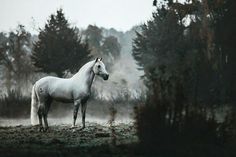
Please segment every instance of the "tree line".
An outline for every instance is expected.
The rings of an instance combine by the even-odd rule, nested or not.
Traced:
[[[235,1],[231,0],[220,0],[216,1],[206,0],[187,0],[182,3],[171,0],[166,0],[161,2],[154,0],[153,3],[157,10],[153,13],[153,18],[142,25],[142,30],[133,41],[133,56],[144,73],[143,79],[148,89],[146,101],[136,109],[136,116],[137,130],[141,144],[147,148],[154,151],[164,152],[171,151],[166,155],[183,156],[214,156],[229,156],[236,153],[232,149],[236,144],[236,112],[235,107],[236,81],[234,68],[236,61],[235,55],[236,21]],[[203,148],[207,152],[201,152]]]
[[[43,73],[54,74],[60,77],[64,77],[67,72],[74,73],[84,64],[93,58],[98,56],[101,57],[106,58],[105,62],[111,63],[112,61],[120,56],[121,46],[117,38],[113,36],[104,37],[102,33],[102,29],[94,25],[90,25],[84,30],[80,30],[76,27],[71,26],[62,9],[58,9],[55,14],[51,14],[44,27],[39,29],[39,33],[38,36],[32,35],[27,31],[23,25],[19,25],[15,30],[8,33],[0,32],[0,63],[1,71],[3,72],[1,76],[8,93],[13,89],[20,92],[21,91],[22,83],[29,84],[30,80],[29,77],[39,72]]]

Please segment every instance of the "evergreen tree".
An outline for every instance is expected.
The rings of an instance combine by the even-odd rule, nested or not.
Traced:
[[[236,4],[229,0],[224,3],[219,3],[220,1],[211,6],[209,5],[212,1],[205,0],[201,1],[187,1],[187,3],[178,3],[178,1],[167,0],[165,6],[160,6],[154,1],[157,6],[157,12],[153,13],[153,19],[143,25],[141,33],[137,33],[137,37],[134,41],[133,46],[133,55],[139,66],[145,72],[143,77],[148,90],[145,105],[136,109],[137,127],[138,135],[142,144],[151,146],[147,148],[174,147],[168,149],[176,149],[177,144],[179,146],[191,143],[206,143],[213,147],[217,146],[218,142],[226,138],[227,142],[236,144],[235,123],[235,114],[227,114],[224,122],[218,122],[216,108],[218,109],[218,105],[225,106],[225,103],[234,103],[235,99],[233,96],[235,92],[235,70],[233,70],[235,63],[235,44],[232,44],[234,40],[235,24],[230,24],[234,21],[234,9],[231,8]],[[228,101],[220,101],[221,89],[226,84],[226,90],[228,93],[224,95],[232,100]],[[189,24],[184,23],[189,16]],[[216,13],[214,9],[220,12],[221,14]],[[233,140],[227,140],[230,136]],[[219,25],[214,26],[215,22]],[[229,29],[222,29],[225,27]]]
[[[62,9],[57,11],[56,15],[52,14],[46,24],[44,29],[39,33],[39,41],[35,43],[34,47],[34,51],[32,57],[33,64],[37,67],[37,71],[49,73],[54,72],[60,77],[62,77],[64,71],[69,70],[70,72],[74,72],[77,70],[90,59],[90,52],[88,48],[88,43],[82,43],[81,39],[76,28],[71,28],[62,10]]]
[[[216,44],[215,49],[218,55],[218,67],[220,78],[219,76],[219,81],[221,85],[221,92],[222,90],[221,96],[222,102],[224,102],[228,104],[233,104],[236,108],[236,96],[235,98],[236,90],[236,72],[234,68],[236,67],[236,52],[235,54],[236,46],[235,42],[236,40],[236,11],[235,9],[236,5],[236,1],[232,0],[220,0],[215,3],[211,2],[211,14],[215,20],[214,21],[212,25],[212,29],[214,30],[215,34],[215,40]]]

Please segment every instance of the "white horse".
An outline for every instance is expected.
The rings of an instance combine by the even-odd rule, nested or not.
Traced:
[[[85,128],[86,103],[90,95],[91,86],[93,82],[95,75],[101,76],[104,80],[108,80],[109,76],[102,59],[97,59],[89,62],[84,65],[75,75],[70,78],[61,78],[48,76],[40,79],[34,84],[32,89],[31,104],[31,124],[36,126],[39,121],[40,131],[44,130],[45,132],[48,128],[47,116],[52,100],[55,100],[69,103],[74,102],[73,122],[72,127],[75,127],[77,115],[80,104],[81,104],[82,122],[82,129]],[[44,126],[42,123],[42,117],[44,121]]]

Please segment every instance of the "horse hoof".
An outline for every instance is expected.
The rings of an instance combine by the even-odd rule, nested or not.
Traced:
[[[70,128],[72,129],[76,128],[75,124],[74,126],[73,124]]]
[[[45,128],[44,127],[43,132],[47,132],[49,129],[47,128],[49,127]]]
[[[44,130],[43,126],[42,128],[41,126],[39,129],[39,132],[43,132]]]
[[[81,131],[85,129],[85,127],[83,127],[78,130]]]

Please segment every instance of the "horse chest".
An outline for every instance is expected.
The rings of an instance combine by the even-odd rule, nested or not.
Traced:
[[[76,99],[84,99],[89,97],[90,95],[90,90],[87,88],[78,88],[74,90],[73,93],[73,98]]]

